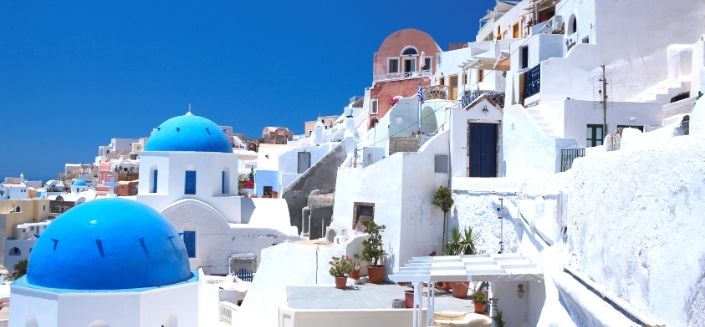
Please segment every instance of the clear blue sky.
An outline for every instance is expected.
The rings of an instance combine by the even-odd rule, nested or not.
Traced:
[[[449,42],[474,40],[479,18],[494,5],[494,0],[402,1],[385,0],[257,1],[22,1],[0,1],[0,176],[17,176],[23,171],[28,178],[54,178],[66,162],[92,162],[99,145],[108,144],[111,137],[146,137],[151,129],[170,117],[184,113],[191,102],[194,112],[250,136],[258,136],[265,125],[284,125],[301,134],[304,121],[314,119],[319,114],[339,114],[351,96],[362,95],[372,78],[372,56],[387,35],[402,28],[412,27],[427,31],[445,51]]]

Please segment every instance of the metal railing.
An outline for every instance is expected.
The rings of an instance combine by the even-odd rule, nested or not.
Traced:
[[[581,147],[570,147],[572,148],[562,149],[561,152],[561,172],[564,172],[568,170],[572,167],[573,161],[577,158],[585,156],[585,148]]]
[[[540,83],[541,77],[540,72],[541,74],[540,63],[524,73],[524,100],[540,92]]]
[[[228,325],[232,325],[233,316],[233,312],[238,310],[237,306],[236,305],[226,301],[220,301],[219,304],[219,321]]]
[[[477,90],[473,90],[465,92],[461,99],[461,108],[465,108],[473,102],[482,95],[486,95],[488,97],[498,105],[503,108],[504,104],[504,100],[505,94],[502,92],[491,91]]]
[[[374,81],[380,81],[391,80],[404,79],[413,78],[425,76],[432,76],[432,73],[430,69],[425,70],[414,71],[383,74],[375,75]]]

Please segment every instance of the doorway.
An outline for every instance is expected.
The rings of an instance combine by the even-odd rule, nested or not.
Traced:
[[[469,159],[469,177],[497,177],[498,124],[494,123],[469,123],[468,132],[468,141],[469,149],[468,153]]]

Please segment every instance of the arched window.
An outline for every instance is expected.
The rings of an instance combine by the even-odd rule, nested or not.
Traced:
[[[158,171],[156,168],[152,168],[150,175],[150,185],[149,183],[150,188],[149,192],[152,193],[157,193],[158,187],[157,188],[158,182]]]
[[[21,207],[19,206],[17,206],[15,210],[15,212],[20,213],[21,211]]]
[[[577,20],[575,16],[576,15],[571,15],[568,24],[567,34],[570,35],[576,32],[577,30]]]
[[[407,56],[418,55],[418,52],[416,48],[412,47],[406,47],[402,52],[402,54],[403,56]]]
[[[222,194],[229,194],[229,174],[227,169],[224,169],[221,173],[221,188]]]
[[[196,171],[192,170],[189,170],[185,171],[185,181],[184,194],[191,195],[196,194]]]
[[[20,256],[21,254],[21,250],[17,247],[12,247],[9,251],[9,256]]]

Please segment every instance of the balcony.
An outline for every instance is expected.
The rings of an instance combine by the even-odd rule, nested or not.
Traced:
[[[377,82],[408,79],[429,76],[433,76],[432,72],[429,68],[428,70],[415,71],[403,72],[386,74],[374,75],[374,81]]]
[[[505,94],[502,92],[491,91],[475,90],[471,90],[473,91],[468,91],[462,96],[461,101],[461,108],[466,108],[481,96],[484,95],[490,99],[494,102],[500,107],[504,107],[504,98]]]
[[[541,69],[540,64],[528,70],[524,74],[523,99],[527,99],[540,92],[541,76],[540,71],[541,73]]]
[[[448,86],[442,85],[435,85],[437,86],[432,86],[423,88],[424,98],[427,100],[434,99],[438,99],[447,100],[448,98]]]

